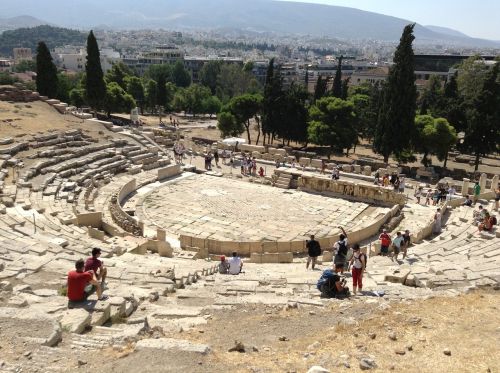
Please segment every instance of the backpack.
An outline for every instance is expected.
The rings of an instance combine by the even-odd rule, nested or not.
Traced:
[[[359,259],[361,262],[361,258],[364,257],[365,263],[364,269],[366,269],[367,268],[368,258],[366,254],[362,252],[360,252]],[[350,268],[352,268],[351,266]]]
[[[338,241],[338,254],[342,255],[342,256],[346,257],[348,252],[348,248],[344,241]]]
[[[322,286],[327,283],[328,280],[332,278],[336,274],[330,269],[326,269],[328,270],[324,270],[321,276],[317,282],[317,289],[321,291],[322,290]]]

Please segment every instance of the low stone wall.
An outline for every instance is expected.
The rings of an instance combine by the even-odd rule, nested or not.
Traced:
[[[181,166],[180,164],[175,164],[159,169],[158,170],[158,175],[157,180],[161,180],[174,176],[178,175],[182,173]]]
[[[194,237],[180,234],[179,238],[181,248],[185,249],[198,251],[200,257],[207,257],[210,255],[231,255],[233,251],[237,251],[239,255],[247,257],[260,263],[270,262],[275,263],[291,262],[294,254],[306,254],[305,241],[252,241],[248,242],[232,241],[224,241]],[[378,233],[383,224],[399,212],[400,207],[397,205],[386,213],[379,216],[373,222],[368,225],[347,233],[351,244],[360,242]],[[330,237],[316,238],[323,249],[331,248],[338,239],[340,233],[340,229],[336,235]]]
[[[332,180],[312,175],[303,174],[298,179],[298,189],[303,191],[316,192],[342,198],[370,203],[377,203],[387,205],[396,205],[404,206],[405,202],[405,198],[404,194],[396,193],[391,190],[376,186],[354,183],[349,181],[339,180]]]
[[[126,231],[134,235],[141,236],[143,232],[138,222],[134,218],[129,215],[122,209],[121,204],[126,197],[131,193],[136,190],[136,179],[134,178],[121,187],[119,191],[111,196],[109,207],[110,212],[113,220],[117,225]]]

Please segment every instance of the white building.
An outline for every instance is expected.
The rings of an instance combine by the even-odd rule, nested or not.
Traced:
[[[87,55],[85,47],[75,46],[56,47],[53,53],[54,62],[63,69],[72,71],[81,72],[85,70],[86,58]],[[100,52],[100,56],[101,66],[104,73],[111,69],[113,64],[121,60],[119,52],[109,49],[102,49]]]

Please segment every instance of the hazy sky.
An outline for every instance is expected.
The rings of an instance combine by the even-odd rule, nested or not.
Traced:
[[[478,1],[468,0],[286,0],[293,1],[317,3],[350,7],[397,17],[415,21],[423,25],[432,25],[452,28],[462,32],[470,36],[495,40],[500,40],[500,0],[482,0]]]

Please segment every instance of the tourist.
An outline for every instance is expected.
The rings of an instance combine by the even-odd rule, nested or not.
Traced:
[[[400,181],[398,176],[396,175],[395,175],[392,182],[394,192],[399,192]]]
[[[226,259],[224,255],[223,254],[220,258],[221,262],[219,264],[218,269],[220,274],[228,274],[229,272],[230,264]]]
[[[392,259],[396,261],[397,263],[398,257],[404,243],[404,238],[402,234],[398,231],[392,243],[393,251]]]
[[[410,232],[409,230],[405,230],[405,232],[403,235],[403,244],[402,248],[403,254],[403,261],[406,257],[408,249],[411,244],[411,237]]]
[[[383,178],[383,186],[387,188],[388,187],[389,187],[390,182],[389,175],[387,174],[385,174]]]
[[[438,205],[440,198],[440,193],[438,189],[435,189],[432,196],[433,203],[433,207],[434,206]]]
[[[451,201],[456,193],[456,190],[454,186],[452,185],[449,187],[447,193],[448,191],[447,197],[446,197],[448,201]]]
[[[433,231],[436,235],[437,234],[441,233],[442,219],[441,209],[439,208],[438,207],[434,216],[434,222]]]
[[[476,181],[474,186],[473,189],[474,196],[473,199],[474,204],[477,203],[478,198],[479,200],[480,191],[481,193],[481,188],[478,181]]]
[[[92,256],[87,259],[85,263],[85,271],[87,272],[92,271],[98,281],[101,281],[101,285],[104,291],[106,285],[105,281],[107,274],[107,268],[105,268],[103,262],[99,258],[101,255],[101,249],[96,247],[92,249]]]
[[[417,200],[417,204],[420,204],[421,196],[422,198],[423,189],[420,185],[416,190],[414,195]]]
[[[346,284],[346,279],[338,273],[342,271],[342,266],[335,266],[334,270],[328,269],[323,272],[317,284],[317,288],[321,291],[321,298],[344,298],[349,296],[349,290]]]
[[[91,295],[95,292],[97,293],[98,300],[104,300],[108,298],[107,296],[103,295],[100,284],[97,280],[92,272],[88,272],[84,271],[85,265],[84,259],[78,259],[75,264],[75,270],[68,272],[67,285],[67,296],[69,300],[69,307],[71,307],[72,303],[85,301]]]
[[[314,270],[317,261],[317,257],[322,254],[321,253],[321,248],[319,242],[316,240],[314,235],[310,235],[310,240],[306,241],[306,246],[308,254],[308,256],[306,264],[306,271],[309,267],[310,262],[311,264],[311,269]]]
[[[483,222],[486,214],[489,213],[483,207],[481,204],[476,211],[475,209],[473,212],[473,221],[474,225],[477,225]]]
[[[428,189],[427,194],[426,192],[426,197],[425,206],[430,205],[430,201],[433,195],[432,189]]]
[[[462,205],[465,206],[471,207],[473,203],[473,202],[469,195],[466,195],[465,200]]]
[[[278,168],[280,167],[280,161],[278,160],[276,160],[275,167]]]
[[[379,238],[381,245],[381,249],[380,254],[383,256],[387,256],[388,254],[389,247],[391,243],[391,239],[389,235],[387,234],[387,230],[385,229],[382,230],[384,231],[380,234]]]
[[[337,166],[334,166],[332,170],[332,172],[331,176],[332,180],[339,180],[340,176],[340,172]]]
[[[257,164],[256,159],[257,158],[253,157],[251,165],[252,165],[252,175],[255,176],[257,175]]]
[[[485,231],[490,231],[492,228],[493,227],[492,220],[488,212],[486,212],[486,213],[483,220],[479,225],[478,223],[478,232]]]
[[[352,270],[353,288],[353,292],[356,296],[357,290],[362,291],[362,280],[363,274],[366,268],[366,254],[361,252],[359,244],[353,244],[353,255],[350,261]]]
[[[215,163],[216,167],[219,168],[219,154],[217,149],[213,152],[213,156]]]
[[[232,275],[236,275],[240,274],[243,266],[243,263],[241,259],[238,255],[237,252],[232,252],[232,257],[229,261],[229,268],[228,272]]]
[[[321,169],[320,173],[323,174],[325,174],[326,166],[326,164],[325,160],[321,160]]]
[[[339,226],[338,228],[341,229],[342,233],[339,237],[339,239],[334,245],[334,265],[341,267],[341,274],[346,269],[347,265],[348,243],[348,239],[347,234],[343,227]]]
[[[500,196],[500,184],[499,182],[495,191],[495,205],[494,210],[497,211],[499,210]]]
[[[221,155],[223,164],[226,165],[226,158],[228,157],[227,154],[226,150],[224,148]]]
[[[264,168],[261,166],[259,169],[259,175],[260,177],[264,177]]]
[[[399,191],[400,193],[404,193],[405,191],[405,178],[403,177],[400,178]]]

